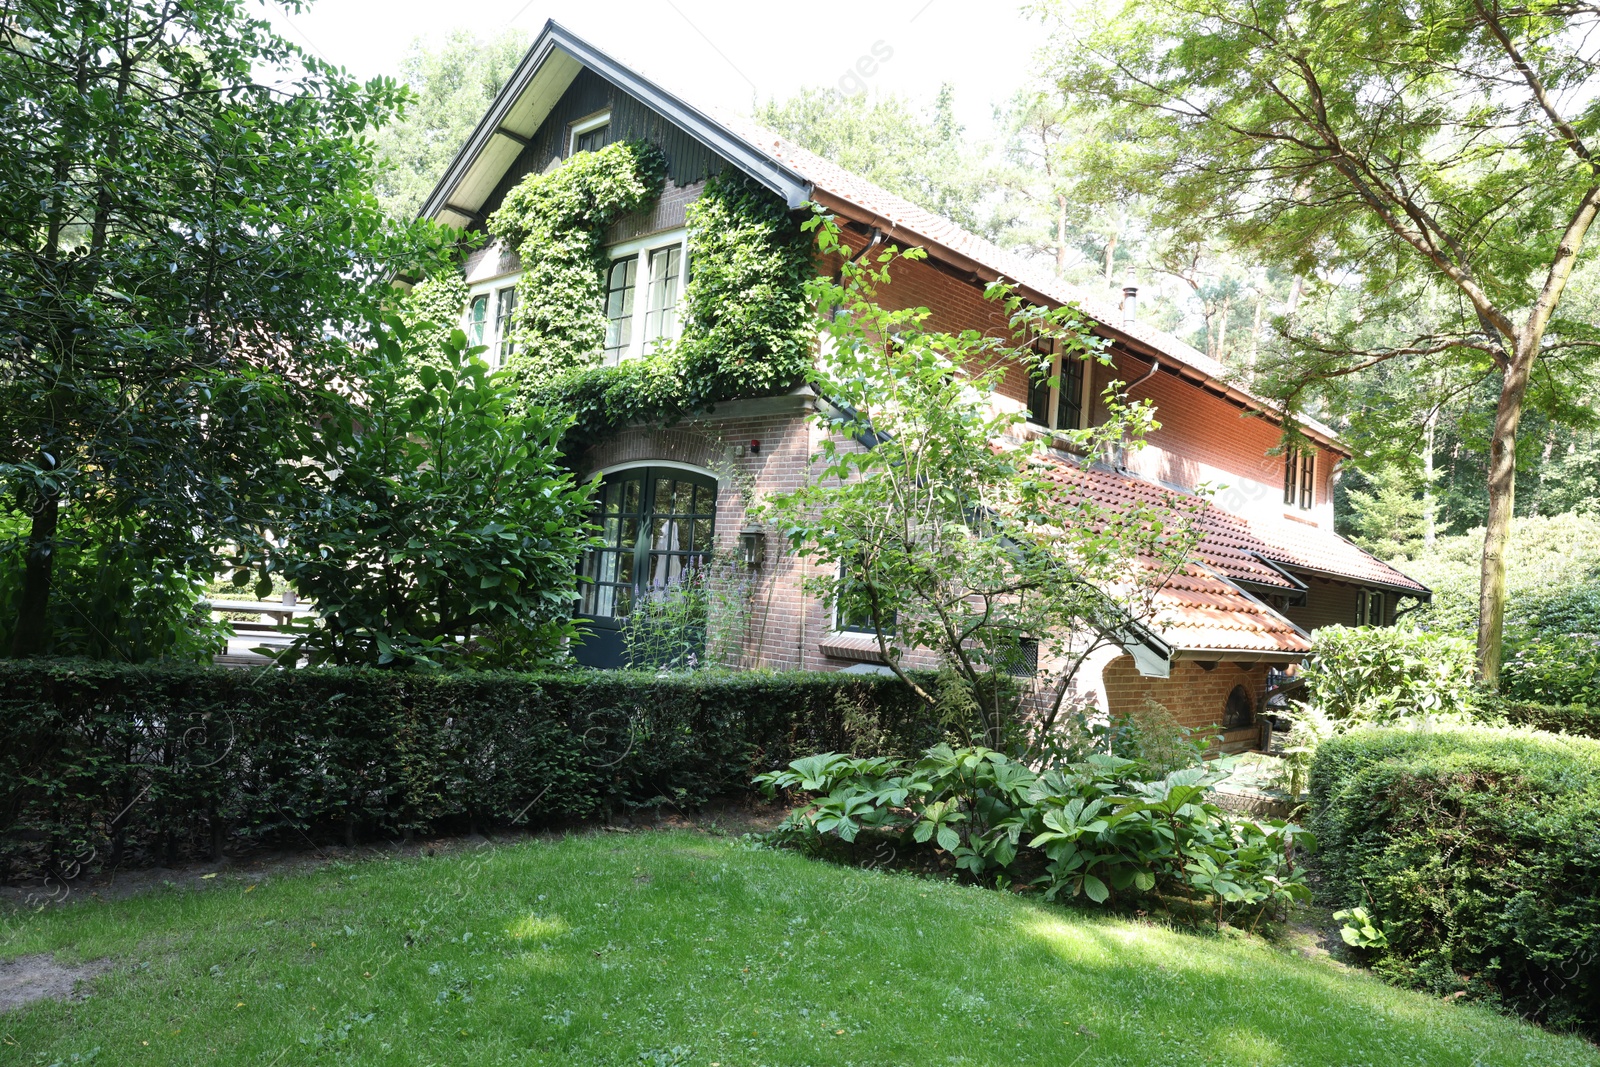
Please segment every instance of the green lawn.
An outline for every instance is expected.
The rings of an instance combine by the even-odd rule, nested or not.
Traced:
[[[110,904],[92,902],[3,917],[0,958],[53,951],[63,960],[116,960],[84,1003],[43,1002],[0,1018],[0,1064],[50,1065],[100,1049],[96,1064],[612,1064],[616,1065],[1075,1064],[1600,1065],[1600,1050],[1470,1006],[1450,1005],[1246,939],[1192,934],[1030,902],[995,892],[841,867],[693,833],[633,833],[501,846],[442,858],[362,862],[256,882],[223,873],[210,891],[164,891]]]

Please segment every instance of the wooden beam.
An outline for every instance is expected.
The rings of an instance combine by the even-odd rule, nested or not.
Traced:
[[[498,126],[494,132],[498,135],[503,136],[516,142],[524,147],[528,147],[532,145],[532,139],[509,129],[503,126]]]

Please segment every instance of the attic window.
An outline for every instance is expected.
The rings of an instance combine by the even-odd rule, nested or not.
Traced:
[[[1028,421],[1040,427],[1057,430],[1073,430],[1085,428],[1087,421],[1085,417],[1088,410],[1088,383],[1084,362],[1076,357],[1055,355],[1056,347],[1052,340],[1040,339],[1033,346],[1039,362],[1029,370]]]
[[[1311,510],[1316,502],[1315,482],[1316,468],[1316,451],[1290,447],[1285,453],[1284,502],[1286,506],[1297,504],[1301,510]]]
[[[570,129],[569,156],[584,151],[595,151],[611,143],[611,119],[610,112],[606,111],[571,124]]]

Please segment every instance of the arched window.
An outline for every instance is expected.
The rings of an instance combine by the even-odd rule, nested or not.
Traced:
[[[640,467],[605,475],[596,498],[596,519],[604,545],[587,553],[579,570],[583,577],[580,616],[590,623],[594,634],[579,651],[578,661],[593,666],[615,666],[621,664],[620,626],[642,594],[666,592],[708,561],[714,543],[717,484],[709,475],[674,468]]]
[[[1224,730],[1242,729],[1254,724],[1254,703],[1250,693],[1244,686],[1240,685],[1232,689],[1227,699],[1222,725]]]

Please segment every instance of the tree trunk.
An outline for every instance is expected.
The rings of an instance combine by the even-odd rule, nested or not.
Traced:
[[[1057,194],[1057,205],[1055,245],[1055,256],[1056,274],[1062,277],[1065,273],[1067,262],[1068,247],[1067,230],[1068,205],[1066,196]]]
[[[46,648],[48,633],[48,610],[53,578],[53,567],[60,510],[59,494],[52,490],[41,494],[39,501],[32,514],[22,591],[10,655],[18,658],[41,654]]]
[[[1439,409],[1435,406],[1426,417],[1424,430],[1422,507],[1423,539],[1424,545],[1430,548],[1436,544],[1436,515],[1437,505],[1433,487],[1435,475],[1434,454]]]
[[[1108,287],[1114,287],[1114,257],[1118,242],[1119,234],[1113,232],[1108,238],[1105,252],[1104,269],[1106,283]]]
[[[1538,341],[1520,337],[1504,377],[1495,417],[1489,462],[1488,486],[1489,504],[1481,571],[1477,666],[1479,679],[1492,688],[1498,687],[1504,628],[1506,574],[1505,553],[1511,531],[1515,502],[1517,434],[1532,368],[1538,349]]]

